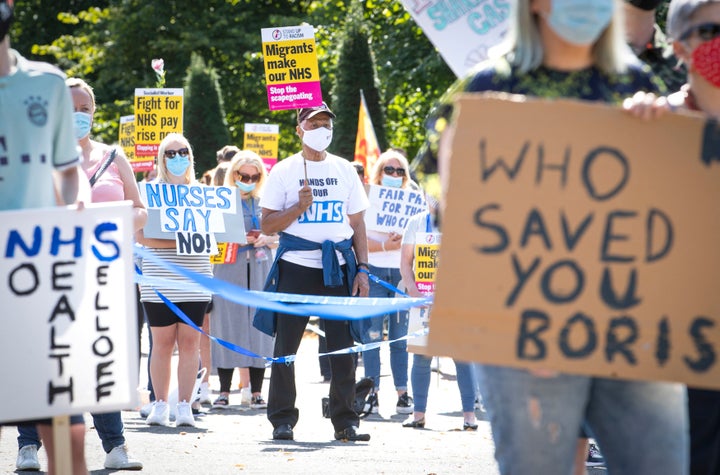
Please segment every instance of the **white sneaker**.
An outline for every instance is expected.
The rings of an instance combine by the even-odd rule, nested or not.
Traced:
[[[210,383],[204,382],[200,385],[198,402],[201,404],[212,404],[210,393],[209,384]]]
[[[241,391],[241,405],[244,406],[250,406],[250,405],[252,401],[252,394],[250,389],[249,387],[247,388],[242,388]]]
[[[169,407],[167,402],[158,400],[154,402],[151,410],[145,422],[149,425],[154,425],[169,426],[170,423],[169,418]]]
[[[154,405],[154,402],[149,402],[141,407],[139,411],[140,416],[143,418],[147,418],[149,415]]]
[[[28,445],[23,447],[19,450],[16,462],[16,469],[22,471],[39,471],[41,467],[38,458],[38,446],[34,445]]]
[[[132,458],[128,453],[127,446],[125,445],[114,447],[106,456],[104,466],[106,469],[125,470],[142,470],[143,464],[139,461]]]
[[[184,401],[177,404],[175,423],[177,427],[186,426],[195,427],[195,421],[190,403]]]

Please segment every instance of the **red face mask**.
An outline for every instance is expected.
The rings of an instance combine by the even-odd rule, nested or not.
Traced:
[[[699,45],[692,53],[692,66],[701,76],[715,87],[720,89],[720,35]]]

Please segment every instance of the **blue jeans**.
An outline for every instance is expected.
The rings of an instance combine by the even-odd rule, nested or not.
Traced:
[[[388,339],[393,340],[406,336],[408,331],[408,312],[404,311],[371,318],[369,326],[363,335],[363,343],[369,343],[382,341],[384,320],[388,318]],[[407,340],[390,343],[390,363],[395,389],[401,391],[407,390],[408,376],[408,363]],[[375,390],[379,390],[380,382],[380,349],[376,348],[362,352],[363,363],[366,377],[372,378],[375,384]],[[397,287],[401,279],[400,271],[396,268],[385,268],[371,266],[368,272]],[[395,293],[374,282],[370,281],[369,297],[395,298]]]
[[[105,452],[108,453],[114,448],[125,444],[124,431],[124,427],[121,416],[121,411],[99,414],[92,413],[94,425],[101,440]],[[25,424],[23,425],[18,425],[18,448],[30,445],[42,446],[40,440],[35,424]]]
[[[688,423],[685,386],[680,384],[621,380],[561,374],[556,377],[536,377],[524,370],[486,365],[481,365],[478,372],[482,393],[490,419],[495,443],[495,456],[502,474],[571,474],[579,431],[583,426],[599,444],[609,473],[613,475],[624,474],[684,475],[688,473],[689,459]]]
[[[418,354],[414,354],[413,359],[413,365],[411,373],[411,378],[415,412],[426,413],[429,388],[431,377],[431,363],[432,357]],[[462,412],[474,412],[475,392],[475,369],[473,364],[453,360],[456,366],[457,382],[461,398]]]

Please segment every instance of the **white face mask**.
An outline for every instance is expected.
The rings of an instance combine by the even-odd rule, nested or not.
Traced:
[[[312,149],[321,152],[328,148],[332,140],[333,134],[332,129],[322,127],[312,130],[306,130],[301,128],[304,132],[302,139],[303,143]]]

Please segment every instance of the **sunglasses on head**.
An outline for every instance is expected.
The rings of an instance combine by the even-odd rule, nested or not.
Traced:
[[[695,34],[703,41],[709,41],[719,36],[720,36],[720,23],[702,23],[694,26],[681,35],[680,40],[682,41],[686,40],[690,37]]]
[[[257,183],[260,179],[261,175],[259,174],[250,175],[244,174],[236,170],[235,173],[240,179],[241,182],[246,183]]]
[[[189,149],[187,148],[182,148],[178,150],[174,150],[170,149],[164,151],[164,155],[165,157],[170,159],[175,158],[175,156],[179,154],[181,157],[185,157],[189,155]]]
[[[401,167],[397,167],[397,168],[390,166],[386,166],[383,168],[383,172],[388,175],[391,175],[395,173],[399,176],[405,176],[405,169]]]

